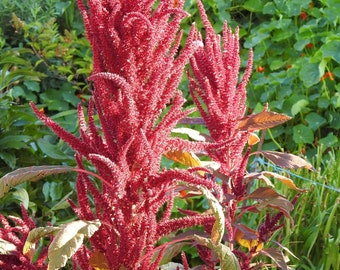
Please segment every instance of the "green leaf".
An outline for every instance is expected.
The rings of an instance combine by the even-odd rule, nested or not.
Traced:
[[[312,129],[302,124],[300,124],[298,125],[293,127],[293,140],[298,144],[313,144],[314,140],[314,135]]]
[[[319,128],[328,121],[324,118],[318,114],[314,112],[310,112],[305,118],[310,128],[314,129],[312,130],[317,130]]]
[[[305,86],[308,88],[318,83],[320,79],[319,64],[320,63],[311,63],[307,60],[303,60],[301,64],[301,69],[299,73],[299,75]]]
[[[291,112],[293,116],[294,116],[301,112],[302,110],[303,112],[303,109],[307,107],[309,103],[309,101],[305,99],[300,99],[302,100],[299,100],[295,103],[293,105],[291,109]]]
[[[47,270],[55,270],[65,266],[69,258],[73,256],[81,246],[85,237],[89,238],[98,230],[101,225],[100,220],[90,221],[86,221],[78,220],[62,225],[60,229],[50,245],[48,249],[48,257],[49,261]]]
[[[32,139],[31,138],[30,136],[22,135],[8,135],[10,136],[6,136],[0,139],[0,149],[10,149],[8,148],[19,149],[26,148],[27,146],[28,141]]]
[[[258,12],[262,11],[262,8],[263,4],[261,0],[248,0],[243,4],[243,8],[251,12]]]
[[[340,39],[335,39],[328,41],[328,42],[321,46],[320,51],[322,52],[322,56],[325,58],[329,57],[336,61],[339,65],[340,63]]]
[[[321,144],[325,146],[323,147],[327,147],[326,148],[334,146],[338,141],[338,137],[336,136],[331,132],[332,133],[330,133],[325,137],[319,140],[318,143],[318,144],[322,145]]]
[[[64,166],[34,166],[28,167],[18,169],[3,176],[0,180],[0,199],[10,190],[10,188],[26,181],[34,182],[39,180],[49,175],[70,172],[75,170],[75,168]]]
[[[13,198],[19,201],[23,205],[25,209],[28,209],[29,201],[29,197],[28,193],[25,188],[21,188],[16,190],[12,193]]]
[[[13,153],[5,152],[0,152],[0,159],[1,159],[12,169],[14,169],[16,165],[16,157]]]
[[[63,152],[62,152],[58,146],[52,144],[47,140],[43,138],[41,138],[37,140],[38,147],[39,146],[43,153],[52,158],[62,160],[69,159],[70,157]]]

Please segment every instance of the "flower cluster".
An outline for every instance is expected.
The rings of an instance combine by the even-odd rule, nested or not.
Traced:
[[[252,50],[241,81],[239,75],[241,67],[238,28],[234,33],[225,23],[222,36],[216,35],[208,19],[201,1],[197,1],[205,32],[204,38],[193,24],[183,47],[180,25],[183,18],[188,15],[183,9],[184,0],[140,0],[91,0],[85,5],[82,0],[77,0],[93,52],[93,71],[89,79],[93,84],[93,94],[86,109],[78,105],[79,137],[66,131],[32,103],[32,107],[39,119],[74,149],[78,175],[76,184],[77,200],[69,203],[81,221],[96,221],[96,232],[87,234],[91,243],[77,248],[72,258],[75,268],[88,269],[97,268],[96,261],[102,261],[101,269],[157,269],[169,244],[179,241],[194,243],[205,267],[211,269],[219,264],[224,269],[229,262],[237,268],[249,269],[251,260],[275,230],[280,228],[279,220],[288,213],[278,213],[272,217],[269,212],[257,231],[237,223],[239,218],[246,209],[256,210],[256,205],[245,206],[241,211],[238,205],[249,196],[245,174],[252,144],[248,143],[252,131],[239,125],[246,115],[246,88],[252,69]],[[185,101],[178,87],[186,66],[191,96],[209,133],[204,135],[204,140],[194,142],[173,136],[172,132],[178,123],[184,123],[195,109],[182,109]],[[210,209],[204,213],[179,208],[182,217],[174,218],[172,214],[176,197],[185,197],[184,188],[192,194],[206,196]],[[162,168],[161,161],[163,157],[174,158],[196,168],[170,169]],[[262,188],[250,198],[278,199],[267,204],[286,201],[272,190]],[[0,232],[7,231],[9,235],[0,237],[22,249],[23,242],[11,232],[4,218],[0,216],[4,227]],[[266,116],[273,117],[266,123],[254,124],[251,129],[270,127],[288,118],[264,112]],[[195,226],[203,228],[199,235],[187,231],[171,239],[168,244],[160,244],[164,237]],[[195,151],[206,155],[207,159],[218,165],[219,169],[207,169],[195,155]],[[26,237],[33,224],[24,212],[25,220],[21,233]],[[25,266],[26,255],[7,258]],[[234,248],[237,242],[250,250],[248,254]],[[182,253],[183,268],[190,269],[186,255]],[[45,252],[37,262],[43,266]],[[87,171],[89,162],[96,172]],[[217,178],[223,183],[218,185]],[[277,158],[272,152],[271,157]]]

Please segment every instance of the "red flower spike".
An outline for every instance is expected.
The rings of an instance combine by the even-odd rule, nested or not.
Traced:
[[[198,0],[198,5],[206,32],[206,36],[204,42],[204,48],[199,48],[190,60],[193,76],[189,74],[190,90],[194,100],[209,130],[211,137],[217,142],[222,142],[233,138],[232,143],[225,146],[224,150],[215,151],[213,150],[208,153],[217,161],[221,163],[220,171],[228,175],[235,169],[239,168],[242,157],[242,152],[247,141],[248,135],[242,132],[237,129],[237,120],[245,116],[246,104],[246,85],[250,77],[252,65],[252,50],[250,53],[247,67],[242,79],[241,83],[238,83],[239,70],[240,64],[238,35],[238,28],[234,35],[225,23],[223,33],[223,50],[220,46],[220,37],[214,33],[213,29],[205,14],[203,4]]]

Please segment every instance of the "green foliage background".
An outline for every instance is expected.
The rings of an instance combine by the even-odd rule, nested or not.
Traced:
[[[246,63],[249,49],[254,48],[254,70],[248,88],[248,113],[259,112],[267,102],[270,110],[286,114],[294,118],[286,124],[275,128],[267,132],[263,148],[284,150],[306,156],[320,171],[312,175],[297,172],[296,182],[311,191],[304,195],[297,206],[298,212],[292,215],[297,227],[282,232],[279,236],[287,247],[291,249],[300,260],[292,259],[299,269],[339,269],[340,218],[338,209],[339,199],[340,173],[339,169],[340,99],[340,2],[336,0],[309,1],[305,0],[276,0],[272,1],[256,0],[240,1],[208,0],[203,2],[216,31],[221,32],[225,20],[234,28],[239,26],[242,46],[241,54],[243,67]],[[91,71],[91,50],[84,33],[82,22],[75,1],[33,0],[26,1],[2,0],[0,4],[0,176],[18,167],[46,164],[74,164],[72,151],[49,130],[39,123],[28,106],[29,100],[36,103],[70,132],[77,133],[76,107],[79,102],[85,104],[91,92],[91,86],[86,79]],[[20,212],[17,203],[22,202],[40,224],[50,221],[55,225],[74,218],[66,199],[74,195],[74,173],[60,177],[49,177],[43,182],[21,184],[1,200],[0,211],[5,214],[15,214]],[[192,15],[183,22],[183,28],[187,32],[194,21],[201,27],[195,0],[187,0],[184,7]],[[187,94],[185,78],[180,86]],[[193,203],[189,208],[195,208]]]

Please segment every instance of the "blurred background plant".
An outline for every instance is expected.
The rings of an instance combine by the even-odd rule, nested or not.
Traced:
[[[336,0],[311,1],[307,0],[290,1],[238,0],[208,0],[203,3],[216,31],[221,32],[224,19],[234,28],[239,25],[242,45],[245,51],[241,53],[245,67],[248,48],[254,48],[254,71],[248,86],[248,103],[249,113],[261,111],[268,101],[270,110],[286,114],[293,117],[291,121],[270,130],[265,136],[264,149],[287,151],[307,157],[317,169],[317,173],[296,172],[292,177],[298,185],[310,191],[302,196],[296,207],[302,211],[292,214],[296,223],[295,227],[278,235],[300,260],[293,261],[298,269],[340,269],[339,248],[340,238],[339,219],[339,181],[340,89],[340,60],[339,56],[340,46],[340,3]],[[86,103],[87,97],[91,90],[86,80],[91,71],[91,53],[89,44],[84,35],[83,24],[75,1],[33,0],[25,1],[1,0],[0,8],[0,176],[16,168],[40,164],[74,164],[72,151],[50,131],[38,122],[27,104],[31,100],[37,104],[70,132],[76,132],[76,120],[75,107],[80,102]],[[64,176],[50,176],[45,182],[27,183],[18,186],[14,192],[6,195],[1,201],[0,211],[5,214],[21,213],[16,202],[21,201],[37,219],[56,223],[73,218],[66,200],[74,190],[74,178],[71,174]],[[183,28],[187,31],[194,20],[201,29],[196,0],[186,0],[185,7],[192,16],[183,22]],[[180,208],[196,209],[195,203],[189,200],[187,205]],[[183,92],[188,93],[186,79],[181,85]],[[287,194],[284,184],[282,194]]]

